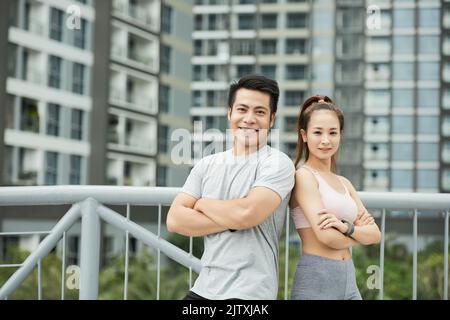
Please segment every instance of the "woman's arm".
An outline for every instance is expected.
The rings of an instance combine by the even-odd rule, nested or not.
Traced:
[[[322,229],[320,226],[323,216],[328,214],[322,202],[319,191],[317,182],[313,174],[306,169],[300,168],[296,173],[296,183],[293,192],[295,199],[302,209],[307,219],[310,224],[315,235],[320,242],[334,249],[345,249],[359,243],[358,241],[349,237],[347,237],[342,233],[334,228]]]
[[[364,206],[351,182],[347,178],[342,177],[344,182],[352,197],[355,201],[358,208],[358,212],[360,212],[359,218],[353,222],[355,225],[354,233],[350,236],[360,243],[364,245],[379,243],[381,239],[381,233],[378,227],[371,216],[370,217],[367,210]]]

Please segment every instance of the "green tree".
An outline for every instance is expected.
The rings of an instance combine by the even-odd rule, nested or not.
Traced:
[[[52,252],[42,259],[41,271],[42,299],[56,300],[61,299],[61,271],[62,265],[60,257],[54,252]],[[16,299],[21,300],[34,299],[38,299],[38,269],[36,266],[33,271],[11,295],[8,299]],[[0,264],[14,264],[23,262],[28,257],[30,253],[26,251],[21,250],[14,246],[12,246],[7,249],[8,256],[5,260],[0,262]],[[0,268],[0,283],[2,286],[17,269],[18,268]],[[65,288],[65,299],[77,299],[79,294]]]

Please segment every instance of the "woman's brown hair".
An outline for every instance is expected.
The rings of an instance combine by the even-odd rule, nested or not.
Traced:
[[[321,110],[327,110],[334,111],[338,118],[340,125],[340,133],[342,134],[344,127],[344,116],[342,111],[337,107],[332,99],[327,96],[321,95],[315,95],[310,97],[305,101],[301,107],[299,116],[297,120],[297,130],[298,138],[296,151],[296,155],[295,159],[294,164],[297,168],[298,163],[302,160],[304,154],[305,159],[305,163],[309,157],[309,152],[308,147],[306,142],[304,142],[301,133],[301,128],[307,133],[307,129],[311,116],[314,111]],[[331,171],[335,173],[337,172],[336,163],[336,154],[334,154],[331,159]]]

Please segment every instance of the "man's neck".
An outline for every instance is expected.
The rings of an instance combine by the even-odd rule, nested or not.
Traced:
[[[232,149],[234,157],[235,156],[244,156],[253,154],[258,152],[262,150],[268,144],[262,144],[258,146],[241,146],[234,144]]]

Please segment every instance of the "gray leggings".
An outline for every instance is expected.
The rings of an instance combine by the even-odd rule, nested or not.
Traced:
[[[297,266],[292,288],[291,295],[291,300],[360,300],[362,299],[356,283],[355,269],[353,264],[353,260],[336,260],[308,254],[303,254]]]

